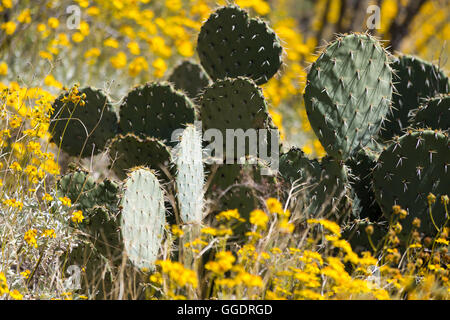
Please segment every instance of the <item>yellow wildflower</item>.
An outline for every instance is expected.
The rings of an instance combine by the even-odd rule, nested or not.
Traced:
[[[69,198],[65,197],[59,197],[58,199],[61,201],[62,205],[69,207],[72,205],[71,200]]]
[[[37,246],[36,235],[37,237],[37,230],[35,229],[31,229],[27,231],[24,236],[24,240],[30,245],[36,248]]]
[[[265,212],[261,210],[257,209],[258,210],[253,210],[250,214],[250,220],[249,218],[250,223],[262,229],[266,229],[269,218]]]
[[[83,214],[81,210],[80,210],[73,212],[71,218],[71,220],[75,223],[80,223],[82,222],[84,218]]]

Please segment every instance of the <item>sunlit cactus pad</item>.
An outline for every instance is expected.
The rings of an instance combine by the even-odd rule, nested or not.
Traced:
[[[146,268],[150,270],[154,268],[154,264],[160,249],[163,238],[165,221],[164,195],[157,177],[150,170],[143,168],[137,168],[135,171],[131,172],[124,185],[124,192],[122,202],[121,231],[127,256],[138,269]]]
[[[180,209],[180,216],[183,222],[188,223],[200,223],[203,217],[204,203],[203,204],[204,189],[203,191],[205,177],[204,176],[202,142],[201,133],[193,125],[189,125],[184,131],[181,137],[178,145],[174,148],[173,156],[177,171],[176,178],[177,196]]]
[[[208,20],[204,23],[199,34],[197,50],[202,64],[207,72],[214,80],[229,77],[245,76],[251,78],[258,84],[264,84],[278,71],[282,63],[282,48],[276,34],[268,26],[264,21],[257,19],[250,19],[247,12],[236,6],[229,6],[220,8],[210,16]]]
[[[346,159],[363,147],[374,140],[390,107],[392,92],[392,73],[389,55],[378,40],[369,35],[363,34],[349,34],[351,35],[340,36],[324,50],[318,59],[314,62],[308,75],[305,93],[305,102],[307,114],[312,127],[328,154],[338,159]]]
[[[406,220],[402,223],[404,227],[411,228],[411,223],[414,218],[420,218],[422,222],[422,230],[431,233],[436,232],[429,215],[427,198],[430,192],[436,196],[436,201],[432,206],[432,212],[436,226],[441,226],[445,220],[445,210],[440,197],[449,193],[450,189],[450,173],[449,169],[450,159],[449,140],[448,135],[439,131],[425,130],[409,132],[400,138],[396,138],[392,144],[380,155],[373,174],[376,199],[381,206],[385,216],[390,218],[393,205],[399,205],[409,212]]]
[[[62,102],[67,93],[63,93],[57,98],[53,104],[54,111],[52,120],[48,131],[52,133],[52,140],[59,148],[60,144],[62,149],[71,156],[77,156],[88,157],[102,152],[108,140],[117,133],[117,116],[113,110],[108,98],[102,90],[89,87],[80,89],[79,96],[85,94],[84,102],[84,106],[80,103],[75,104],[72,102]]]
[[[147,136],[157,138],[170,144],[172,134],[174,130],[182,128],[189,123],[194,123],[195,117],[195,112],[194,105],[187,96],[180,91],[175,90],[171,84],[167,83],[149,83],[132,89],[125,98],[120,108],[120,118],[119,127],[122,134],[133,133],[141,137]]]

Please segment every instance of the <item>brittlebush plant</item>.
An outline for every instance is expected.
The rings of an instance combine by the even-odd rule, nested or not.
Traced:
[[[172,226],[172,234],[185,250],[190,250],[196,258],[208,257],[202,270],[181,261],[157,260],[158,271],[151,274],[147,286],[147,293],[149,298],[170,299],[320,299],[448,299],[450,295],[448,242],[450,228],[445,225],[441,228],[434,239],[422,238],[417,231],[421,222],[417,219],[413,222],[414,227],[408,237],[407,250],[400,249],[398,236],[402,231],[401,222],[406,216],[406,211],[397,206],[393,208],[394,217],[387,233],[380,241],[378,248],[357,254],[343,237],[340,225],[325,219],[307,219],[301,231],[294,226],[290,212],[284,209],[277,199],[269,198],[265,210],[252,210],[249,220],[251,229],[245,233],[246,241],[240,245],[228,242],[237,226],[244,221],[237,210],[230,210],[219,213],[218,219],[221,223],[216,228],[202,227],[200,237],[189,242],[184,241],[185,234],[178,225]],[[368,227],[366,231],[370,240],[374,227]],[[449,197],[443,196],[441,200],[447,208]]]
[[[61,267],[65,252],[77,243],[77,232],[84,219],[83,212],[73,209],[70,199],[58,197],[55,182],[61,172],[58,146],[50,144],[49,121],[53,111],[50,104],[67,85],[76,100],[77,83],[103,88],[117,100],[134,84],[166,79],[171,68],[183,58],[195,58],[196,38],[202,23],[222,1],[208,0],[58,0],[0,0],[0,263],[0,297],[10,299],[83,299],[88,297],[67,290],[65,269]],[[397,233],[401,233],[402,209],[392,208],[397,213],[382,244],[372,242],[372,251],[357,255],[342,235],[340,227],[334,223],[320,218],[299,223],[276,199],[268,199],[266,208],[253,211],[248,222],[253,227],[243,237],[245,243],[230,245],[237,235],[237,227],[245,222],[234,208],[220,213],[217,226],[203,226],[197,239],[189,239],[180,226],[172,226],[169,243],[185,254],[177,261],[170,256],[157,262],[157,272],[147,276],[146,293],[149,298],[346,299],[397,299],[401,298],[436,299],[449,297],[448,266],[448,224],[438,230],[435,238],[422,238],[413,228],[405,253],[399,249]],[[443,45],[450,33],[450,3],[434,0],[423,1],[413,17],[404,14],[418,1],[358,1],[358,7],[348,6],[345,0],[297,1],[235,0],[236,4],[269,21],[286,49],[283,71],[262,87],[271,107],[270,113],[288,147],[291,141],[302,147],[307,155],[320,157],[326,154],[309,125],[302,98],[308,66],[316,59],[315,49],[337,32],[365,30],[364,16],[354,14],[373,4],[381,4],[381,27],[374,32],[383,39],[391,40],[396,50],[418,55],[430,61],[448,55],[448,48]],[[67,7],[75,4],[80,10],[80,24],[74,28],[69,27],[69,16],[65,15]],[[403,26],[409,26],[409,32],[396,32]],[[192,264],[182,260],[187,256],[194,257]],[[448,204],[448,198],[434,200]]]

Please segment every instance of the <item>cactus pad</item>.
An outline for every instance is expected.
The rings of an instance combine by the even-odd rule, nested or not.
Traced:
[[[296,206],[300,205],[310,216],[315,216],[322,212],[327,214],[336,210],[340,212],[346,199],[348,188],[348,168],[341,162],[328,157],[323,158],[321,161],[307,159],[301,149],[296,148],[292,148],[280,157],[280,173],[284,180],[285,180],[293,186],[297,186],[303,183],[302,191],[298,192],[299,188],[295,188],[297,196],[293,200]]]
[[[449,130],[450,126],[450,94],[442,95],[432,98],[425,102],[423,106],[419,107],[411,121],[414,127],[423,128],[428,128],[438,130]]]
[[[111,141],[109,154],[113,160],[112,169],[120,179],[124,179],[126,176],[126,170],[130,169],[134,167],[143,165],[160,172],[162,177],[165,177],[164,171],[160,167],[164,167],[168,169],[171,160],[171,156],[169,148],[159,140],[154,138],[140,138],[133,134],[124,135],[118,135]]]
[[[129,258],[136,267],[140,269],[145,268],[152,270],[162,243],[165,223],[165,212],[163,191],[157,178],[150,170],[142,168],[131,172],[125,183],[122,204],[121,231],[126,252]]]
[[[122,134],[133,133],[141,137],[153,137],[164,141],[170,145],[172,134],[176,129],[182,128],[189,123],[194,123],[195,117],[195,111],[193,103],[182,92],[175,90],[169,83],[149,83],[142,86],[137,87],[131,90],[125,98],[120,109],[120,118],[119,127]]]
[[[199,35],[197,49],[202,65],[213,80],[243,76],[251,78],[259,85],[265,83],[276,74],[282,63],[282,49],[279,39],[272,29],[270,29],[266,23],[258,19],[250,19],[247,12],[236,6],[222,7],[215,11],[203,25]]]
[[[301,184],[306,182],[310,179],[319,175],[321,170],[320,163],[316,160],[311,160],[307,158],[302,150],[293,146],[288,152],[281,155],[280,160],[280,164],[279,171],[282,177],[286,180],[290,182],[290,184]]]
[[[230,79],[220,80],[205,89],[200,101],[201,109],[200,113],[204,130],[213,129],[217,129],[221,131],[224,141],[223,150],[225,155],[226,149],[226,142],[231,143],[230,139],[226,139],[226,130],[231,129],[235,130],[242,129],[245,133],[249,129],[273,129],[272,120],[269,114],[267,105],[261,90],[251,79],[243,78],[240,77],[235,79]],[[245,154],[249,155],[249,143],[245,142]],[[273,137],[269,130],[267,135],[269,142]],[[256,137],[259,142],[259,132],[256,130]],[[271,143],[264,143],[270,150]],[[234,157],[236,158],[236,143],[234,143],[235,149]]]
[[[432,206],[433,219],[439,228],[445,220],[445,209],[439,198],[443,195],[448,195],[450,191],[450,172],[449,168],[450,160],[449,140],[448,135],[438,131],[424,130],[418,131],[411,131],[399,138],[395,138],[391,145],[380,155],[377,165],[373,173],[374,185],[376,198],[387,218],[391,217],[393,205],[399,205],[408,212],[407,218],[402,222],[404,229],[411,228],[411,223],[414,218],[419,218],[422,222],[422,231],[429,233],[435,232],[428,210],[428,203],[427,198],[430,192],[436,196],[436,201]]]
[[[375,167],[379,155],[372,152],[368,149],[361,149],[356,155],[346,161],[346,165],[350,168],[352,173],[349,177],[350,184],[354,193],[353,198],[353,208],[356,216],[363,219],[368,218],[372,221],[377,221],[382,215],[381,209],[376,201],[374,191],[373,193],[372,178],[372,172]]]
[[[193,125],[187,126],[182,135],[179,143],[174,150],[174,157],[177,169],[176,181],[178,202],[180,209],[180,214],[181,218],[184,223],[200,223],[203,218],[204,191],[203,189],[205,177],[204,178],[203,159],[202,140],[201,135]]]
[[[58,196],[66,196],[71,200],[72,204],[76,206],[80,209],[84,211],[92,208],[97,205],[96,192],[96,188],[97,186],[95,180],[90,176],[88,172],[79,169],[73,172],[67,174],[61,177],[58,182]]]
[[[381,138],[385,141],[389,141],[395,136],[400,136],[404,134],[405,129],[409,124],[409,120],[413,110],[417,109],[426,99],[434,97],[440,93],[449,93],[449,81],[443,72],[437,66],[413,56],[402,56],[393,63],[393,68],[395,73],[394,80],[397,93],[393,95],[393,109],[388,114],[387,119],[383,126],[381,133]]]
[[[196,99],[200,92],[211,83],[208,75],[205,72],[201,65],[187,60],[176,66],[169,78],[169,82],[173,83],[176,89],[184,91],[190,99]]]
[[[79,103],[75,104],[71,102],[63,102],[63,98],[68,94],[63,94],[58,97],[53,104],[54,111],[49,130],[52,134],[52,140],[67,153],[72,156],[78,156],[87,157],[100,153],[104,148],[108,139],[112,138],[116,134],[118,129],[117,122],[117,116],[113,110],[108,98],[102,90],[87,87],[79,90],[79,96],[86,94],[84,107]]]
[[[352,34],[344,36],[339,36],[335,42],[331,43],[312,66],[307,78],[307,85],[305,91],[305,102],[307,114],[312,127],[328,154],[337,159],[345,160],[374,139],[381,127],[382,121],[389,110],[392,93],[392,73],[389,55],[376,39],[369,35],[361,34]]]

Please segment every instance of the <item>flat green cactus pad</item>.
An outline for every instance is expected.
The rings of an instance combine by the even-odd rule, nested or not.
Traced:
[[[280,158],[280,164],[279,171],[281,175],[284,179],[288,181],[292,184],[296,184],[298,185],[306,182],[310,179],[314,177],[320,176],[320,170],[321,172],[320,163],[316,160],[311,160],[306,157],[303,151],[299,148],[293,147],[287,152],[282,154]]]
[[[393,205],[399,205],[408,212],[408,216],[402,223],[404,229],[410,230],[412,221],[415,217],[421,219],[421,230],[428,233],[436,232],[429,215],[427,196],[431,193],[436,196],[436,201],[432,206],[432,213],[436,224],[439,228],[445,220],[445,211],[440,196],[450,194],[450,172],[449,168],[450,160],[449,140],[448,135],[439,131],[425,130],[420,130],[409,132],[400,138],[396,138],[393,142],[380,156],[376,167],[373,173],[374,185],[376,198],[382,209],[385,216],[390,219]]]
[[[226,139],[227,129],[237,130],[242,130],[244,134],[249,129],[255,129],[256,136],[258,143],[250,145],[253,147],[258,146],[259,140],[259,133],[258,129],[269,129],[274,128],[262,91],[251,79],[239,77],[235,79],[230,79],[220,80],[205,89],[200,102],[201,108],[200,112],[203,128],[205,131],[209,129],[216,129],[221,131],[224,141],[223,150],[225,156],[226,148],[226,142],[231,144],[232,139]],[[267,131],[268,143],[263,144],[268,148],[269,157],[272,138],[270,131]],[[248,140],[245,144],[245,153],[247,156],[250,152]],[[235,142],[234,157],[237,156],[236,149],[237,143]]]
[[[168,83],[148,83],[132,89],[125,98],[120,108],[120,118],[119,127],[122,134],[133,133],[143,138],[148,136],[162,140],[167,144],[170,145],[173,132],[177,129],[184,128],[186,124],[195,122],[195,111],[194,106],[188,97],[181,92],[174,89],[172,85]]]
[[[88,210],[92,208],[97,205],[96,192],[96,183],[92,176],[89,175],[89,173],[79,169],[73,172],[68,173],[60,178],[57,184],[58,196],[63,197],[65,196],[69,198],[74,206],[76,206],[82,210]]]
[[[148,137],[142,138],[130,133],[126,135],[118,135],[111,141],[109,154],[112,159],[112,169],[120,179],[125,179],[127,170],[139,166],[146,166],[159,172],[161,177],[166,177],[164,171],[160,168],[163,167],[169,170],[169,166],[171,161],[171,153],[168,147],[158,139]]]
[[[420,128],[429,128],[437,130],[443,130],[445,131],[450,129],[450,94],[442,95],[432,98],[428,100],[416,111],[414,116],[411,121],[412,122],[412,126]]]
[[[176,89],[184,91],[190,99],[196,99],[202,90],[210,84],[211,82],[208,75],[205,72],[202,66],[192,61],[187,60],[176,66],[169,78],[169,82],[173,83]]]
[[[395,73],[394,80],[397,93],[393,95],[393,109],[389,113],[381,131],[381,138],[385,141],[389,141],[395,136],[402,136],[409,124],[409,120],[414,110],[418,108],[426,100],[436,96],[440,93],[449,93],[450,87],[449,80],[442,71],[437,66],[413,56],[404,55],[398,58],[393,64],[393,68]]]
[[[243,76],[251,78],[259,85],[267,82],[279,69],[282,63],[282,49],[279,39],[272,29],[270,29],[266,23],[258,19],[250,19],[247,12],[236,6],[222,7],[215,11],[203,25],[199,35],[197,49],[202,65],[213,80]]]
[[[392,92],[392,73],[389,55],[377,40],[369,35],[363,34],[349,34],[351,35],[340,36],[332,43],[326,49],[312,66],[307,78],[307,85],[305,91],[305,102],[307,114],[312,127],[328,154],[336,159],[341,159],[345,160],[374,140],[380,129],[382,122],[390,107]]]
[[[348,169],[341,161],[335,160],[330,157],[325,157],[320,161],[308,159],[300,149],[296,148],[291,148],[288,152],[281,155],[280,160],[280,173],[283,179],[296,188],[296,195],[293,200],[294,204],[302,206],[309,215],[315,216],[321,213],[327,214],[333,212],[339,212],[343,211],[348,191]]]
[[[354,193],[353,197],[353,207],[355,215],[361,219],[368,218],[372,221],[377,221],[382,215],[381,209],[375,199],[375,195],[373,191],[372,180],[372,172],[376,165],[379,154],[375,154],[368,149],[361,149],[351,158],[346,161],[346,165],[350,168],[352,173],[349,177],[350,184]]]
[[[72,156],[78,156],[87,157],[100,153],[104,148],[108,140],[116,134],[118,129],[117,120],[117,116],[113,110],[108,98],[102,90],[86,87],[79,91],[79,95],[86,94],[84,106],[70,102],[62,102],[67,93],[62,94],[57,98],[53,104],[54,111],[52,119],[50,123],[49,131],[52,135],[52,140],[58,147],[61,145],[62,150]]]

